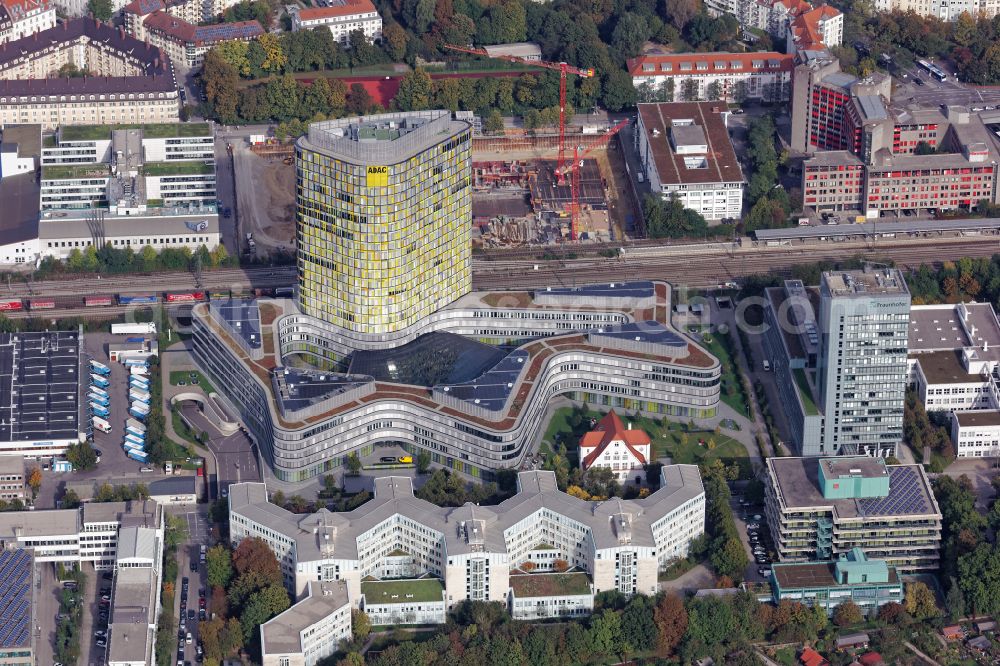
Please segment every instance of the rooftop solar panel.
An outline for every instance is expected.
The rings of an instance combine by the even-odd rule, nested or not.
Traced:
[[[863,515],[902,515],[926,513],[930,509],[924,495],[922,485],[914,470],[909,467],[890,467],[889,493],[886,497],[857,500],[858,508]]]
[[[528,364],[529,353],[523,350],[516,350],[505,357],[492,368],[474,379],[459,383],[434,386],[435,392],[442,393],[492,411],[499,411],[504,407],[520,375]]]
[[[29,625],[31,618],[31,557],[25,550],[3,551],[0,555],[0,648],[26,647],[30,644]]]

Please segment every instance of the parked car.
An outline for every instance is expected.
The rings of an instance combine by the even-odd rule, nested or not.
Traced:
[[[185,643],[187,644],[191,644],[193,642],[193,638],[191,632],[187,632],[185,639]]]

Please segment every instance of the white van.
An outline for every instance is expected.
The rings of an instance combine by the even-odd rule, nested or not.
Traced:
[[[765,359],[762,363],[763,370],[768,372],[771,370],[771,366],[769,360]]]

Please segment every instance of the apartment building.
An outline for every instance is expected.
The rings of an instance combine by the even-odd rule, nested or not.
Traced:
[[[776,52],[735,53],[713,52],[709,53],[647,53],[628,60],[627,67],[641,102],[660,101],[724,101],[740,103],[748,99],[758,99],[765,102],[781,102],[790,99],[791,74],[794,64],[794,56]]]
[[[293,31],[325,27],[329,29],[335,41],[346,46],[350,43],[350,33],[360,29],[370,42],[381,38],[382,28],[382,19],[371,0],[324,0],[315,7],[302,8],[296,5],[287,5],[286,10],[291,18]]]
[[[49,0],[0,0],[0,43],[15,41],[56,26],[56,12],[55,5]]]
[[[800,51],[807,51],[840,46],[843,40],[843,28],[844,16],[841,12],[830,5],[825,4],[818,7],[812,8],[798,15],[790,22],[786,32],[786,52],[793,56]]]
[[[48,131],[66,125],[132,123],[178,122],[180,109],[177,84],[170,61],[159,48],[144,43],[107,24],[91,19],[71,19],[57,26],[17,40],[0,44],[0,124],[38,124]],[[46,78],[67,63],[88,70],[93,76],[70,78]]]
[[[898,571],[881,560],[869,559],[861,548],[853,548],[833,560],[822,562],[794,563],[775,563],[771,569],[770,581],[771,592],[766,599],[777,605],[786,599],[824,609],[828,615],[832,616],[836,606],[847,601],[855,603],[867,617],[887,603],[904,603],[904,587]]]
[[[625,426],[616,411],[612,410],[600,420],[594,429],[584,435],[579,444],[580,469],[585,472],[592,467],[600,467],[612,470],[616,479],[623,482],[635,481],[637,485],[641,483],[645,467],[651,460],[651,442],[649,437],[644,431]]]
[[[819,288],[808,288],[799,281],[786,281],[782,287],[767,290],[765,349],[774,369],[781,405],[791,427],[793,440],[802,456],[857,455],[893,455],[901,439],[905,392],[908,378],[907,343],[910,297],[902,274],[898,270],[866,269],[858,271],[823,272]]]
[[[321,660],[337,651],[341,640],[350,640],[352,631],[351,602],[347,583],[342,580],[327,581],[308,581],[305,598],[260,626],[262,666],[313,666]]]
[[[231,539],[235,547],[243,538],[258,537],[268,543],[280,562],[287,586],[296,598],[302,598],[311,582],[345,581],[351,603],[367,611],[376,622],[444,620],[445,610],[466,599],[509,603],[513,586],[511,570],[531,561],[539,572],[554,575],[586,575],[593,589],[580,594],[591,597],[597,592],[614,589],[624,594],[656,594],[657,572],[687,552],[691,541],[704,531],[704,491],[698,469],[690,465],[670,465],[663,467],[660,489],[643,499],[587,502],[558,491],[553,471],[519,472],[517,494],[496,506],[439,507],[414,497],[410,479],[402,477],[375,478],[375,498],[349,513],[331,513],[324,510],[308,516],[296,515],[269,503],[263,483],[242,483],[230,487]],[[563,595],[543,594],[544,586],[531,590],[518,581],[520,599]],[[567,574],[554,573],[553,562],[565,560],[574,571]],[[570,615],[578,605],[562,606]]]
[[[767,460],[765,512],[775,547],[782,563],[814,560],[829,561],[858,548],[871,560],[884,560],[886,565],[904,573],[937,570],[941,536],[941,515],[925,472],[921,465],[886,465],[882,458],[861,456],[833,458],[771,458]]]
[[[799,51],[820,48],[831,48],[842,44],[843,34],[843,15],[833,7],[825,4],[815,7],[805,0],[707,0],[706,9],[713,15],[727,13],[733,15],[745,29],[749,29],[750,39],[755,39],[752,30],[765,31],[772,39],[786,42],[786,52],[793,55]]]
[[[131,22],[136,31],[133,33],[137,38],[146,40],[152,45],[161,49],[169,56],[172,62],[191,68],[200,66],[206,54],[211,48],[230,41],[250,41],[265,33],[261,25],[257,20],[206,25],[199,25],[175,16],[164,10],[157,10]]]
[[[25,464],[22,456],[0,456],[0,500],[7,502],[16,499],[23,501],[26,497],[25,488]]]
[[[905,13],[911,11],[926,17],[934,17],[947,22],[953,22],[963,13],[967,13],[974,18],[993,18],[1000,10],[1000,3],[994,0],[877,0],[874,4],[875,10],[881,12],[894,12]]]
[[[727,110],[724,104],[708,102],[638,104],[638,121],[635,133],[636,147],[642,170],[653,192],[661,194],[665,198],[676,198],[684,207],[700,214],[708,220],[736,219],[742,212],[742,195],[745,181],[721,112]]]
[[[636,321],[669,310],[669,289],[664,283],[616,283],[576,288],[558,288],[519,296],[520,307],[495,307],[489,294],[468,294],[407,330],[375,339],[348,332],[291,309],[267,325],[260,313],[279,305],[246,301],[233,308],[206,304],[194,307],[194,354],[199,365],[217,380],[234,412],[239,414],[277,476],[285,481],[302,481],[338,466],[351,451],[369,452],[378,441],[393,440],[416,451],[427,450],[435,463],[489,480],[497,469],[519,466],[542,423],[549,398],[563,394],[595,406],[686,419],[715,414],[719,403],[719,361],[660,321]],[[450,383],[402,372],[411,356],[463,357],[462,371]],[[264,368],[258,359],[283,357],[294,352],[320,366],[336,363],[347,373],[284,367]],[[496,346],[514,341],[521,345],[509,352]]]
[[[132,0],[122,10],[127,32],[139,39],[145,39],[144,19],[155,12],[163,12],[186,23],[197,25],[204,23],[213,23],[231,6],[238,4],[238,0],[183,0],[168,2],[164,0]]]

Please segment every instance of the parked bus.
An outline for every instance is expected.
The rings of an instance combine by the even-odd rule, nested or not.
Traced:
[[[91,359],[90,364],[92,372],[105,376],[110,374],[111,368],[95,360]]]
[[[104,419],[95,415],[92,419],[92,423],[95,428],[103,432],[108,433],[112,430],[110,423]]]
[[[99,404],[94,402],[90,402],[89,406],[92,412],[96,415],[104,418],[108,417],[110,413],[108,408]]]
[[[142,451],[132,450],[127,452],[127,456],[139,462],[144,463],[148,463],[148,454]]]
[[[100,375],[92,373],[91,376],[91,380],[93,384],[101,388],[106,388],[110,386],[110,381]]]

